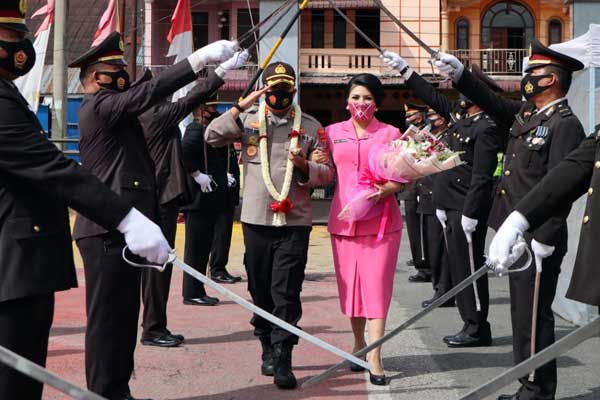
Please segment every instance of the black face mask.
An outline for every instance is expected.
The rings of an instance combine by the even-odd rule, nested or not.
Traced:
[[[523,96],[527,101],[539,94],[550,88],[552,85],[542,87],[538,85],[541,79],[547,78],[551,78],[553,74],[549,74],[533,76],[531,74],[527,74],[521,81],[521,92]]]
[[[217,118],[221,115],[219,112],[207,112],[209,115],[205,117],[206,119],[209,123],[213,120]]]
[[[29,39],[25,39],[19,42],[14,42],[0,41],[0,45],[8,55],[4,58],[0,58],[0,67],[15,77],[19,77],[27,74],[34,66],[36,58],[36,54],[32,43]]]
[[[431,119],[427,119],[425,125],[430,127],[430,133],[435,134],[439,133],[443,126],[443,123],[441,119],[434,119],[436,120]]]
[[[471,107],[473,106],[473,102],[467,98],[467,97],[462,94],[460,94],[458,99],[460,108],[464,110],[466,110]]]
[[[130,87],[130,77],[127,71],[123,70],[117,71],[98,71],[97,74],[101,75],[105,75],[111,78],[111,83],[98,83],[102,88],[115,91],[122,92],[127,91]]]
[[[294,91],[290,92],[286,90],[280,90],[282,89],[269,92],[267,92],[265,100],[267,105],[271,108],[275,110],[283,110],[291,106],[295,93]]]

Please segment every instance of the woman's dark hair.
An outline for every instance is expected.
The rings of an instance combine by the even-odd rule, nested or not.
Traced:
[[[384,95],[384,89],[383,85],[379,79],[375,75],[366,73],[356,75],[352,78],[348,84],[347,88],[348,94],[356,86],[363,86],[367,88],[372,94],[375,100],[376,105],[379,107],[383,101]]]

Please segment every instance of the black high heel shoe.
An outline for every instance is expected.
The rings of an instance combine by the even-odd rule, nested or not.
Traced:
[[[387,385],[387,380],[385,374],[383,375],[376,375],[372,374],[369,370],[369,377],[371,384],[380,386],[384,386]]]
[[[353,372],[361,372],[365,370],[365,368],[357,364],[351,362],[350,365],[350,370]]]

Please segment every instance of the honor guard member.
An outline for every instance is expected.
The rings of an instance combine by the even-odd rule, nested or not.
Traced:
[[[422,307],[427,307],[436,299],[452,288],[448,263],[448,251],[442,226],[436,216],[436,210],[434,204],[435,183],[437,178],[435,174],[419,179],[416,183],[417,203],[417,211],[420,220],[421,244],[421,250],[425,255],[426,264],[431,269],[431,279],[434,292],[433,298],[422,301]],[[425,123],[430,129],[430,133],[439,140],[444,140],[448,128],[445,119],[432,109],[427,109]],[[454,299],[445,303],[440,307],[454,307]]]
[[[325,131],[315,119],[303,113],[294,101],[296,76],[292,66],[276,61],[267,67],[263,75],[264,88],[253,93],[208,125],[205,137],[208,144],[219,147],[241,139],[244,170],[244,187],[241,217],[245,246],[245,266],[247,271],[249,290],[255,305],[296,326],[302,315],[300,296],[307,259],[307,254],[312,221],[311,188],[329,183],[335,177],[332,164],[320,164],[308,160],[312,153],[326,142]],[[274,374],[274,383],[281,388],[293,388],[297,384],[291,368],[292,347],[299,341],[297,337],[255,315],[251,322],[254,326],[254,334],[259,337],[263,350],[261,371],[265,375]],[[252,105],[264,94],[264,100],[259,107]]]
[[[154,164],[149,154],[138,117],[178,89],[195,80],[199,71],[209,62],[220,62],[233,56],[238,43],[221,41],[206,46],[162,73],[157,77],[131,88],[123,57],[123,44],[120,33],[114,32],[101,43],[71,63],[70,67],[81,68],[80,76],[85,95],[78,113],[80,132],[80,151],[82,164],[112,189],[133,203],[142,213],[155,221],[159,221],[158,194]],[[88,321],[86,332],[86,378],[89,389],[111,400],[132,399],[128,383],[133,370],[140,302],[141,269],[129,266],[123,259],[121,253],[125,244],[121,233],[103,227],[80,215],[75,222],[74,234],[84,262],[86,282],[86,301]]]
[[[600,257],[599,246],[595,240],[600,234],[598,226],[600,207],[598,203],[600,188],[600,125],[596,125],[594,134],[585,139],[576,150],[572,152],[551,171],[518,203],[514,211],[501,226],[490,247],[490,258],[495,262],[508,268],[514,255],[513,248],[519,235],[524,235],[526,231],[534,231],[556,215],[562,214],[566,217],[568,213],[568,207],[582,195],[587,193],[587,202],[581,228],[581,234],[571,281],[566,297],[570,299],[592,305],[600,306],[600,287],[597,280],[597,262]]]
[[[97,178],[68,158],[47,140],[37,118],[13,82],[16,78],[26,75],[34,65],[36,56],[32,43],[26,38],[27,28],[25,24],[26,2],[22,0],[5,0],[0,6],[0,125],[0,257],[0,345],[43,367],[46,362],[49,334],[54,312],[54,293],[76,287],[77,280],[73,259],[68,206],[108,230],[117,230],[124,234],[124,241],[133,251],[155,263],[164,263],[168,257],[169,247],[158,226],[132,207],[131,202],[111,191]],[[38,400],[42,398],[43,385],[0,362],[0,399]]]
[[[180,122],[198,106],[209,98],[224,83],[223,79],[228,69],[237,69],[248,60],[248,52],[235,54],[232,59],[225,62],[201,81],[184,97],[175,102],[165,100],[149,109],[139,117],[149,152],[155,167],[155,175],[158,194],[160,225],[171,247],[175,247],[175,240],[179,208],[189,200],[190,196],[187,190],[186,175],[182,157]],[[169,294],[172,271],[172,265],[168,265],[163,272],[148,268],[142,271],[142,299],[144,307],[143,315],[141,343],[145,345],[152,345],[162,347],[172,347],[181,344],[184,339],[182,335],[172,334],[167,328],[167,302]],[[145,75],[131,86],[134,87],[153,78],[150,70],[146,70]]]
[[[412,259],[410,265],[414,266],[417,271],[416,274],[409,276],[408,280],[411,282],[427,282],[431,281],[431,271],[425,256],[424,245],[421,241],[422,222],[416,210],[417,204],[416,183],[411,183],[407,188],[398,194],[397,198],[404,201],[405,219],[406,227],[408,235]],[[406,103],[404,107],[406,120],[405,129],[413,125],[418,128],[425,127],[425,115],[428,109],[427,105],[411,103]]]
[[[485,240],[493,186],[493,175],[497,165],[497,154],[502,148],[500,137],[502,136],[493,120],[468,98],[461,94],[456,102],[448,99],[408,66],[407,62],[396,53],[386,52],[383,57],[391,68],[402,71],[408,87],[414,91],[416,95],[450,121],[446,137],[447,144],[450,149],[461,153],[462,165],[435,176],[434,200],[437,215],[441,223],[445,224],[448,247],[454,249],[449,254],[450,275],[453,286],[459,283],[484,264]],[[488,278],[485,276],[477,280],[477,293],[473,288],[464,290],[456,295],[456,301],[464,327],[456,334],[444,337],[444,342],[451,347],[490,346],[492,341],[491,330],[488,320],[489,302]],[[503,91],[494,81],[485,75],[477,65],[473,65],[473,75],[497,94]],[[470,257],[471,249],[473,253],[473,266]],[[471,237],[471,245],[467,242]]]
[[[242,279],[229,275],[224,267],[227,263],[233,222],[233,203],[239,203],[239,188],[236,183],[240,176],[238,161],[233,144],[217,148],[207,145],[204,139],[205,127],[214,119],[221,115],[216,111],[217,92],[208,101],[194,110],[194,121],[187,127],[182,144],[183,148],[183,159],[188,175],[188,184],[191,189],[191,202],[182,209],[185,214],[186,239],[184,257],[186,263],[206,275],[207,265],[211,264],[211,279],[220,283],[235,283]],[[219,299],[207,295],[204,284],[184,274],[182,291],[183,303],[188,305],[211,306],[218,304]],[[228,254],[212,253],[217,240],[223,241],[217,246]]]
[[[579,145],[585,136],[582,125],[572,111],[565,96],[569,89],[573,72],[583,68],[583,64],[577,60],[549,48],[535,40],[531,43],[529,62],[521,82],[521,91],[526,101],[509,100],[498,95],[477,79],[453,56],[444,53],[436,64],[441,72],[450,76],[455,83],[456,88],[478,105],[501,127],[510,127],[505,155],[503,176],[497,188],[488,223],[490,227],[497,230],[521,199],[551,170],[571,151]],[[537,334],[536,353],[554,342],[554,319],[551,306],[554,299],[561,262],[567,250],[567,235],[566,214],[561,211],[534,230],[524,235],[535,254],[543,259],[537,322]],[[525,272],[509,275],[513,334],[513,350],[514,360],[517,364],[530,357],[531,319],[535,268],[530,268]],[[552,361],[537,370],[533,382],[523,377],[518,392],[512,395],[500,395],[499,400],[554,399],[557,381],[556,361]]]

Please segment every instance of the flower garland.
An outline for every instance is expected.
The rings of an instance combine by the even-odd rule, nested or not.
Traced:
[[[262,178],[269,193],[275,201],[271,204],[271,208],[274,213],[273,218],[273,226],[282,226],[286,225],[286,215],[293,207],[292,202],[287,198],[290,191],[292,181],[294,165],[291,160],[287,159],[286,170],[283,185],[280,194],[276,189],[271,178],[268,154],[268,149],[267,118],[267,111],[265,102],[262,102],[259,107],[258,117],[259,119],[259,144],[261,163]],[[294,149],[298,146],[300,127],[301,129],[301,108],[296,104],[294,104],[294,116],[290,145],[290,149]]]

